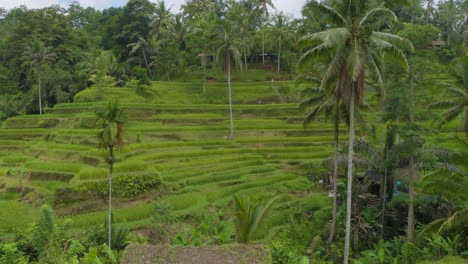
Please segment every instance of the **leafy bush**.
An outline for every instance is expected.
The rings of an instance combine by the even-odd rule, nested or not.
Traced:
[[[154,205],[155,213],[153,217],[155,221],[160,222],[166,223],[170,223],[175,219],[175,215],[173,213],[171,205],[169,204],[164,200],[160,200],[154,203]]]
[[[162,184],[160,177],[154,173],[149,175],[130,175],[118,176],[113,179],[112,190],[114,196],[124,198],[134,198],[145,193],[158,189]],[[61,188],[56,190],[54,200],[54,206],[68,206],[75,203],[87,201],[101,197],[103,198],[108,195],[108,180],[101,180],[103,181],[87,182],[74,187]]]
[[[156,174],[152,174],[148,175],[126,175],[113,178],[112,189],[113,194],[117,197],[129,198],[133,198],[137,196],[155,189],[161,185],[161,181],[160,177]],[[108,183],[105,179],[104,181],[92,182],[85,183],[78,186],[76,190],[80,192],[96,192],[102,195],[108,195]]]
[[[0,244],[0,264],[19,264],[28,263],[27,259],[22,252],[18,250],[17,245],[14,243],[8,243],[4,244]]]
[[[118,225],[112,224],[111,235],[111,244],[113,249],[120,250],[124,248],[128,243],[128,239],[129,230],[126,228]],[[91,234],[89,238],[92,241],[97,245],[107,244],[108,240],[108,220],[105,216],[104,223],[95,228]],[[111,218],[111,223],[115,223],[115,219],[113,213]]]

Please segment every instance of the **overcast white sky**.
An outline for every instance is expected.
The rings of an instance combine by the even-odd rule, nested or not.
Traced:
[[[66,6],[73,1],[71,0],[0,0],[0,7],[8,9],[22,5],[28,6],[26,7],[30,8],[38,8],[47,7],[56,4]],[[296,17],[300,17],[300,12],[303,6],[307,0],[273,0],[274,5],[276,6],[277,10],[284,12],[286,14]],[[82,6],[91,6],[98,9],[103,9],[114,6],[123,6],[129,0],[78,0]],[[180,7],[186,0],[165,0],[166,4],[172,7],[171,10],[173,12],[178,12]],[[153,2],[156,2],[156,0],[149,0]]]

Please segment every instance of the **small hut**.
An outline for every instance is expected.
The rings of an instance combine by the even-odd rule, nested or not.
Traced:
[[[432,41],[431,43],[432,47],[436,49],[440,49],[445,46],[446,46],[446,45],[445,41],[439,40],[435,40],[437,41]]]
[[[369,188],[369,192],[374,195],[379,196],[380,194],[381,188],[381,184],[383,177],[383,176],[379,171],[375,170],[369,170],[365,173],[364,177],[370,184]]]

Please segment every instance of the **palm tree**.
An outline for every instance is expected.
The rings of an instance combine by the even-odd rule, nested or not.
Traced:
[[[236,209],[235,218],[235,222],[238,235],[238,241],[247,245],[254,236],[255,232],[260,225],[264,222],[275,201],[280,197],[278,196],[274,197],[266,202],[264,203],[254,202],[249,198],[239,198],[238,196],[234,196],[235,205]]]
[[[282,41],[286,38],[293,35],[293,34],[289,27],[289,22],[287,17],[281,14],[277,14],[274,19],[273,30],[273,34],[277,37],[278,43],[278,65],[277,70],[278,74],[280,73],[281,57]]]
[[[301,100],[300,107],[303,111],[306,107],[309,111],[308,111],[303,123],[305,127],[314,120],[316,120],[323,115],[327,120],[331,115],[334,119],[334,143],[335,149],[333,161],[333,173],[332,177],[333,199],[332,219],[330,233],[327,242],[327,247],[329,247],[333,241],[336,227],[337,209],[337,191],[338,169],[339,139],[339,135],[340,105],[340,96],[336,94],[337,90],[332,88],[334,86],[329,86],[328,89],[322,89],[307,87],[300,93],[310,96],[302,101]],[[310,75],[301,76],[298,80],[298,83],[314,83],[320,85],[321,79]]]
[[[180,51],[185,49],[185,41],[186,37],[190,34],[190,30],[188,25],[184,18],[181,14],[178,14],[174,16],[169,28],[169,33],[172,38],[175,42]]]
[[[378,22],[385,18],[397,19],[393,12],[373,0],[345,0],[335,2],[330,6],[314,2],[310,2],[322,15],[322,20],[332,27],[324,31],[307,35],[301,38],[301,43],[314,46],[300,58],[301,63],[309,62],[313,59],[332,53],[333,55],[325,72],[321,84],[322,89],[334,79],[337,83],[337,89],[349,106],[350,119],[347,181],[347,203],[344,260],[345,264],[349,262],[349,255],[351,224],[351,198],[353,174],[353,145],[355,134],[355,104],[360,102],[363,96],[366,67],[377,77],[379,84],[383,85],[382,54],[387,53],[400,59],[404,67],[408,65],[402,47],[412,50],[411,42],[392,34],[374,31]]]
[[[262,12],[262,56],[262,63],[264,66],[265,62],[265,27],[266,19],[268,12],[268,6],[269,6],[274,9],[275,8],[273,3],[272,0],[259,0],[258,5],[259,3],[259,9],[261,6]]]
[[[26,47],[22,55],[22,59],[27,66],[31,67],[31,71],[35,72],[37,76],[38,86],[39,112],[41,116],[43,112],[42,109],[41,81],[43,65],[53,61],[56,59],[56,53],[52,52],[50,47],[45,46],[44,42],[40,41],[35,41],[30,45]]]
[[[114,151],[120,149],[123,145],[123,137],[125,122],[125,118],[124,109],[119,102],[110,102],[106,108],[102,108],[96,111],[96,115],[102,123],[102,129],[98,135],[100,147],[107,152],[106,162],[109,167],[109,187],[108,210],[108,243],[110,249],[111,247],[112,236],[111,238],[112,198],[112,185],[113,167],[115,160],[115,156]]]
[[[152,34],[155,39],[158,40],[164,39],[169,31],[169,28],[171,23],[172,15],[169,8],[166,8],[166,5],[164,0],[158,0],[158,1],[155,6],[155,16],[151,24],[152,30]]]
[[[443,113],[442,120],[439,125],[441,126],[447,123],[452,121],[464,113],[460,121],[460,125],[463,129],[465,134],[465,140],[468,139],[468,57],[464,57],[460,66],[452,70],[452,76],[455,80],[454,84],[446,83],[446,89],[445,93],[450,94],[450,97],[444,96],[445,100],[437,102],[431,105],[432,108],[443,108],[448,107],[450,108]]]
[[[253,24],[252,17],[252,12],[247,9],[242,7],[241,12],[238,17],[237,16],[236,22],[239,28],[239,33],[240,37],[242,40],[242,46],[244,61],[244,66],[246,70],[248,68],[247,57],[247,53],[250,53],[250,49],[252,45],[252,24]]]
[[[231,78],[231,59],[240,68],[242,68],[241,54],[238,48],[241,44],[235,38],[232,26],[232,22],[228,20],[224,20],[218,28],[218,40],[217,38],[218,46],[216,60],[218,62],[223,61],[224,71],[228,81],[228,97],[229,101],[230,123],[230,131],[229,138],[234,140],[234,128],[232,108]]]
[[[150,68],[150,64],[148,61],[148,57],[151,56],[152,48],[151,44],[144,38],[140,36],[139,35],[138,42],[129,44],[128,47],[131,47],[131,50],[129,54],[131,56],[139,51],[143,57],[143,58],[147,72],[150,77],[152,77],[151,69]]]
[[[151,33],[153,37],[156,42],[155,46],[158,47],[160,58],[155,58],[154,61],[160,61],[160,65],[164,70],[167,75],[168,82],[170,79],[170,74],[172,70],[172,63],[170,63],[170,58],[166,49],[166,42],[168,41],[168,37],[171,23],[172,23],[172,15],[169,8],[166,8],[165,0],[158,0],[155,6],[155,11],[154,18],[151,24],[152,29]]]

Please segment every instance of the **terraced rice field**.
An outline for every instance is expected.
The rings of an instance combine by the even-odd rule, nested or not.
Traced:
[[[166,186],[164,190],[151,191],[132,199],[116,198],[114,212],[117,223],[131,227],[148,226],[153,220],[155,201],[165,200],[179,217],[191,217],[218,210],[230,211],[233,195],[260,196],[282,195],[270,220],[271,232],[288,223],[288,215],[295,212],[321,208],[331,203],[325,192],[321,192],[317,185],[305,177],[307,173],[303,168],[304,164],[322,162],[333,150],[333,128],[331,122],[315,122],[305,130],[302,125],[303,114],[299,110],[295,88],[287,95],[293,103],[281,104],[270,83],[234,84],[233,89],[235,140],[228,140],[229,118],[225,85],[208,85],[207,93],[203,95],[201,85],[182,83],[153,83],[152,88],[140,95],[131,89],[117,88],[106,88],[102,90],[108,101],[117,98],[126,107],[127,115],[125,146],[117,155],[115,178],[127,175],[142,176],[158,174]],[[97,87],[84,91],[76,96],[77,103],[61,104],[47,110],[44,116],[35,115],[21,116],[5,120],[0,130],[0,213],[10,207],[29,216],[15,222],[10,215],[0,215],[0,233],[4,235],[15,226],[27,225],[34,219],[41,204],[50,203],[55,205],[55,210],[71,229],[79,233],[103,222],[106,212],[105,197],[90,197],[66,208],[57,204],[57,193],[64,188],[77,187],[89,182],[106,181],[107,171],[103,153],[98,147],[96,118],[94,114],[95,108],[106,104],[95,99],[99,93]],[[27,194],[21,205],[17,203],[19,180],[10,174],[19,166],[25,166],[30,174],[26,180]],[[344,123],[340,140],[347,140]]]

